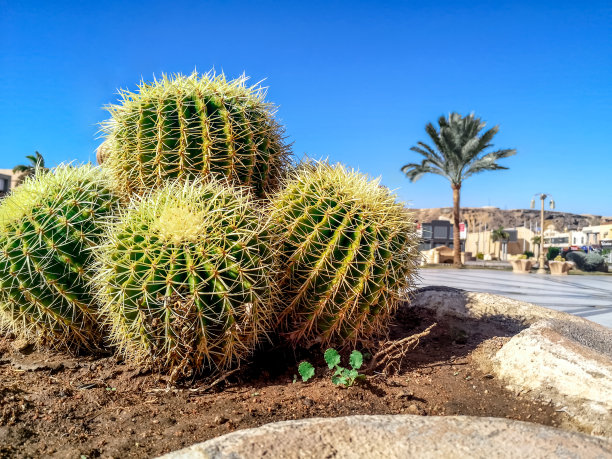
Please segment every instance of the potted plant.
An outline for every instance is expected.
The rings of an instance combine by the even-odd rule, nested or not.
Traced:
[[[514,273],[530,273],[532,266],[532,260],[527,259],[527,255],[523,254],[517,257],[517,259],[511,261],[512,268]]]
[[[569,270],[573,268],[573,263],[566,261],[562,256],[558,255],[553,260],[549,261],[549,266],[551,275],[568,275]]]

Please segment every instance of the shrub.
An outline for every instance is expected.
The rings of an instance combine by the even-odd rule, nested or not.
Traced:
[[[568,253],[566,257],[568,261],[572,261],[576,264],[577,268],[583,271],[591,272],[596,271],[605,271],[606,267],[605,259],[601,255],[594,253],[585,254],[584,252],[580,251],[576,251]]]
[[[554,259],[554,261],[560,262],[564,262],[565,260],[566,259],[561,256],[562,255],[557,255]]]
[[[533,258],[535,256],[534,252],[530,251],[526,251],[522,254],[526,256],[526,258]]]
[[[606,271],[606,263],[604,258],[599,254],[591,252],[586,255],[585,264],[585,271]]]
[[[586,258],[586,254],[584,252],[580,251],[571,251],[573,252],[568,252],[566,255],[566,260],[575,263],[576,267],[579,269],[583,270]]]
[[[484,258],[484,254],[480,252],[478,252],[476,256],[477,259],[479,260],[483,260]]]
[[[549,247],[546,256],[548,260],[554,260],[554,258],[560,254],[560,248],[556,247]]]
[[[520,260],[527,259],[527,255],[523,254],[521,255],[520,255],[516,258]]]

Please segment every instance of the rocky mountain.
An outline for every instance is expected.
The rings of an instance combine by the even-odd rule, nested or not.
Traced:
[[[495,207],[479,207],[477,208],[462,208],[461,220],[467,222],[468,228],[470,232],[486,225],[488,229],[500,227],[509,228],[533,224],[534,229],[540,223],[540,210],[520,209],[503,210]],[[566,229],[580,229],[585,226],[597,225],[609,219],[598,215],[578,214],[545,210],[545,229],[554,224],[555,229],[562,231]],[[413,209],[416,222],[428,222],[438,219],[452,220],[452,208],[446,207],[444,208]]]

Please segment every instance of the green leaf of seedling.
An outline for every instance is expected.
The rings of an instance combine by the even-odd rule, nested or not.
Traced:
[[[347,371],[347,377],[352,380],[354,380],[356,379],[358,375],[358,371],[354,369]]]
[[[305,361],[299,364],[298,371],[302,378],[303,382],[307,381],[313,377],[315,373],[315,369],[314,368],[309,362]]]
[[[334,374],[335,375],[342,375],[345,370],[345,368],[338,366],[337,366],[335,371]]]
[[[363,361],[363,357],[362,353],[356,350],[353,350],[350,355],[349,362],[352,368],[356,370],[357,370],[362,367]]]
[[[333,376],[332,379],[332,383],[336,385],[345,385],[346,387],[347,383],[346,378],[345,378],[342,376]]]
[[[324,358],[327,364],[328,364],[328,368],[332,369],[333,368],[340,363],[340,355],[335,349],[331,348],[330,348],[326,350],[324,354]]]

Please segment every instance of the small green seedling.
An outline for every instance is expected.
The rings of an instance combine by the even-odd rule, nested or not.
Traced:
[[[336,370],[332,376],[332,382],[336,385],[342,385],[346,387],[352,386],[357,379],[364,379],[365,375],[357,373],[363,363],[363,356],[361,352],[353,350],[349,358],[349,362],[351,369],[345,368],[340,366],[341,358],[339,353],[334,348],[328,348],[323,355],[329,369]],[[301,376],[303,381],[306,382],[314,376],[315,372],[314,366],[305,360],[298,367],[298,371]]]
[[[361,379],[365,378],[365,375],[357,373],[363,363],[363,357],[362,353],[356,350],[352,351],[349,358],[350,369],[339,366],[341,359],[340,355],[334,348],[330,348],[325,351],[324,358],[330,369],[334,369],[335,371],[332,377],[332,382],[337,385],[344,385],[345,387],[349,387],[353,385],[357,379]]]
[[[303,382],[306,382],[313,377],[315,373],[315,369],[314,368],[309,362],[305,361],[299,364],[298,371],[302,378]]]

